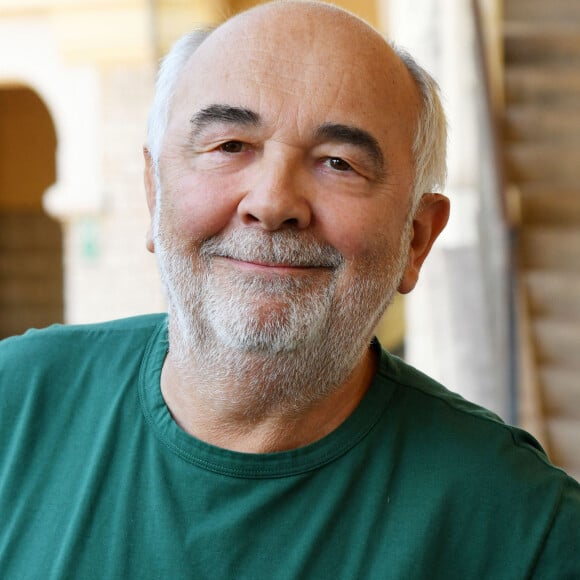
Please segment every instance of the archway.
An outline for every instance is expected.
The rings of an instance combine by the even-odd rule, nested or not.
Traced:
[[[51,116],[44,103],[34,91],[22,86],[0,87],[0,338],[19,333],[31,327],[41,327],[63,320],[63,271],[61,226],[43,212],[42,197],[46,189],[56,180],[56,135]]]

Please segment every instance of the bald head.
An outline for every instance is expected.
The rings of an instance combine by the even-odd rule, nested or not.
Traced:
[[[364,21],[353,14],[335,6],[321,2],[294,0],[277,1],[259,5],[231,18],[218,27],[212,35],[217,38],[238,38],[237,33],[249,40],[259,37],[268,42],[275,38],[282,52],[288,50],[288,41],[293,45],[293,39],[299,42],[330,43],[351,53],[354,46],[348,42],[357,42],[356,52],[364,51],[355,58],[366,57],[366,49],[370,48],[375,56],[382,51],[391,52],[387,44],[379,33]],[[309,49],[308,43],[304,48]]]
[[[326,108],[330,119],[334,110],[350,110],[365,124],[381,121],[383,130],[400,136],[399,148],[406,143],[414,162],[416,199],[424,192],[437,190],[444,180],[445,138],[445,123],[434,82],[408,55],[391,47],[378,32],[356,16],[334,6],[318,2],[283,1],[264,4],[233,17],[212,31],[196,31],[179,40],[164,61],[160,73],[150,120],[148,144],[154,162],[158,162],[162,153],[165,134],[172,122],[181,123],[175,116],[176,100],[195,102],[201,106],[211,104],[215,98],[212,88],[219,85],[221,91],[229,91],[234,100],[259,75],[262,100],[272,99],[272,106],[279,106],[281,115],[296,115],[296,120],[307,113],[304,108],[284,110],[284,98],[275,99],[274,92],[297,96]]]

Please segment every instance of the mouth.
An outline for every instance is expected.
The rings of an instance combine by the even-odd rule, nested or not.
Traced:
[[[214,237],[207,240],[201,245],[201,256],[216,263],[223,262],[238,269],[276,273],[294,273],[318,270],[337,270],[344,264],[344,258],[335,248],[294,232],[274,232],[267,236],[251,231],[236,231],[226,237]]]
[[[314,270],[329,270],[335,267],[325,264],[310,264],[290,262],[283,262],[253,258],[249,259],[245,258],[241,259],[233,256],[221,255],[216,255],[214,258],[220,261],[228,262],[229,265],[244,271],[259,272],[277,274],[290,273],[294,274]]]

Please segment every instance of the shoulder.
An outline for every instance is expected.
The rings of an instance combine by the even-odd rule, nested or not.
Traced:
[[[126,332],[131,332],[154,327],[166,319],[167,315],[163,313],[154,313],[119,319],[102,322],[82,324],[54,324],[45,328],[32,328],[20,335],[13,336],[0,340],[0,347],[4,347],[13,343],[18,343],[24,341],[31,343],[49,338],[70,337],[78,337],[84,335],[97,335],[105,333]]]
[[[149,349],[155,344],[163,345],[155,339],[166,326],[166,315],[148,315],[103,323],[83,325],[56,325],[40,330],[29,330],[25,334],[0,341],[0,437],[9,438],[10,434],[18,431],[17,426],[46,424],[47,418],[75,416],[82,407],[98,414],[97,407],[105,412],[110,402],[129,392],[138,380]]]
[[[547,483],[557,488],[564,485],[567,477],[563,471],[552,464],[539,443],[531,434],[519,428],[507,424],[494,413],[463,398],[399,359],[384,353],[380,371],[383,380],[395,386],[389,409],[391,417],[415,452],[422,454],[433,467],[474,483],[485,484],[489,490],[509,482],[512,488],[529,489],[535,484]]]
[[[82,387],[91,383],[98,377],[104,383],[107,379],[139,372],[140,365],[148,345],[158,329],[165,328],[166,316],[161,314],[135,317],[103,323],[82,325],[55,325],[41,330],[33,329],[24,334],[0,341],[0,392],[5,401],[15,399],[15,405],[21,397],[41,392],[55,400],[73,384]]]
[[[532,435],[523,430],[505,423],[495,414],[466,400],[397,358],[384,353],[380,371],[382,380],[393,384],[394,391],[386,418],[396,425],[393,438],[401,441],[398,456],[417,481],[428,481],[443,494],[446,503],[459,519],[464,514],[465,528],[480,526],[479,533],[485,534],[487,529],[495,529],[498,534],[507,532],[521,546],[527,545],[538,561],[530,561],[530,577],[535,566],[542,570],[557,569],[558,553],[570,559],[566,565],[576,574],[580,573],[577,551],[580,544],[580,484],[551,462],[540,445]],[[477,520],[472,522],[474,506],[477,506]],[[540,575],[532,577],[553,577]]]
[[[22,362],[27,361],[27,366],[33,365],[43,360],[70,358],[71,354],[77,353],[82,350],[88,355],[90,351],[99,352],[98,347],[107,346],[106,350],[111,351],[114,344],[142,335],[146,337],[165,320],[166,314],[152,314],[99,323],[79,325],[68,325],[56,324],[43,329],[31,329],[21,335],[10,337],[0,341],[0,366],[7,367],[22,366]]]

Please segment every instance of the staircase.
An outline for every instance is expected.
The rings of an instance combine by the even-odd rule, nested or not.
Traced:
[[[520,195],[520,222],[518,232],[518,250],[519,274],[524,300],[523,310],[530,336],[532,371],[522,388],[536,394],[541,423],[537,434],[547,448],[553,462],[563,467],[573,476],[580,480],[580,0],[504,0],[505,105],[503,122],[506,180],[517,187]]]

